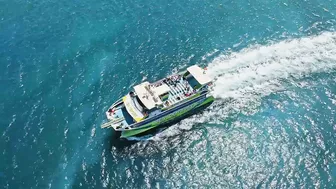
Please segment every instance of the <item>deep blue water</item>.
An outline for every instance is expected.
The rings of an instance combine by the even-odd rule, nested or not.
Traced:
[[[36,0],[0,0],[0,177],[0,187],[17,189],[38,188],[336,188],[336,0],[291,1],[287,0],[222,0],[202,1],[196,0],[150,1],[146,0],[122,1],[98,0],[94,1]],[[214,94],[217,99],[213,105],[203,112],[180,122],[153,136],[132,139],[135,143],[121,142],[114,139],[115,133],[111,130],[101,130],[100,125],[104,120],[104,112],[108,106],[146,76],[148,80],[153,81],[191,64],[206,65],[215,82]]]

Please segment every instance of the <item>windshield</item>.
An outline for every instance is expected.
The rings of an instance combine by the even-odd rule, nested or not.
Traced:
[[[133,97],[128,94],[124,98],[123,96],[123,101],[127,111],[133,118],[137,122],[141,121],[144,117],[143,109],[137,101],[133,95]]]
[[[132,98],[133,102],[135,106],[139,111],[144,112],[144,106],[140,99],[139,100],[138,96],[136,96]]]

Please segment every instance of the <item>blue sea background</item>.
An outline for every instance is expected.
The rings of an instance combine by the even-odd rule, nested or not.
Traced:
[[[302,0],[298,1],[282,0],[213,0],[209,1],[191,0],[152,1],[144,0],[123,1],[109,0],[84,1],[74,0],[0,0],[0,187],[13,189],[44,188],[328,188],[336,188],[336,0]],[[214,79],[216,102],[203,112],[186,119],[153,136],[132,138],[133,143],[116,141],[113,129],[101,129],[100,125],[105,121],[104,112],[112,103],[144,78],[154,81],[194,63],[207,68]]]

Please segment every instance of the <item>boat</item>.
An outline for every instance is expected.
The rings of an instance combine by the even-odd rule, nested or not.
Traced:
[[[214,101],[214,97],[211,94],[212,81],[206,72],[206,69],[195,65],[189,67],[185,70],[178,73],[174,74],[152,83],[145,81],[133,87],[133,90],[118,100],[110,106],[106,112],[107,122],[101,125],[101,128],[113,128],[115,131],[120,133],[120,138],[126,138],[136,136],[159,127],[168,123],[181,120],[187,115],[193,114],[194,110],[198,110],[203,107],[206,107]]]

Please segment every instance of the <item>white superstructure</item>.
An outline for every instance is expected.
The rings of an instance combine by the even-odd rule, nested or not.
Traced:
[[[165,84],[163,83],[158,86],[153,85],[148,82],[144,82],[134,87],[134,91],[138,97],[144,105],[149,110],[154,108],[155,106],[164,104],[160,98],[160,95],[162,95],[169,92],[171,90],[170,89],[167,84]]]
[[[211,82],[212,81],[210,77],[206,74],[205,70],[196,65],[194,65],[189,67],[188,66],[187,71],[200,83],[198,84],[203,85]]]

